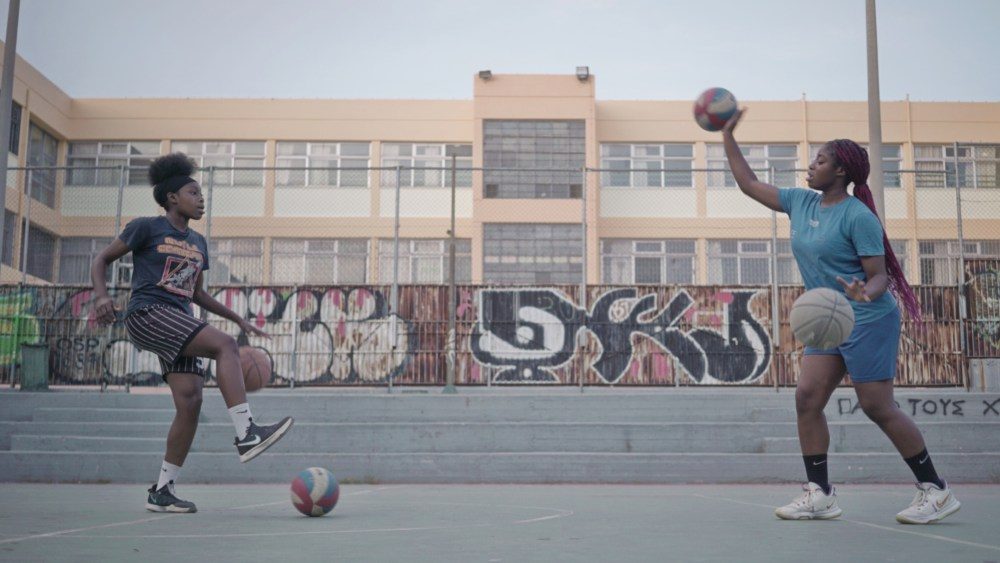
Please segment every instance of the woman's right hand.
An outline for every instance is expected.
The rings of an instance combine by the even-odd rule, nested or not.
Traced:
[[[736,110],[736,111],[723,127],[721,131],[725,134],[732,134],[737,125],[748,108],[744,107]]]
[[[116,311],[118,310],[113,301],[109,296],[98,297],[94,306],[96,317],[99,323],[106,325],[114,323],[116,320]]]

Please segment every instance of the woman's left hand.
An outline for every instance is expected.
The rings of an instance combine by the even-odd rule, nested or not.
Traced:
[[[866,282],[855,277],[851,283],[838,276],[836,279],[844,288],[846,296],[851,299],[856,301],[870,303],[871,299],[865,292]]]
[[[267,333],[258,328],[252,323],[245,319],[241,319],[239,323],[240,328],[246,333],[251,335],[263,337],[269,339],[272,337]]]

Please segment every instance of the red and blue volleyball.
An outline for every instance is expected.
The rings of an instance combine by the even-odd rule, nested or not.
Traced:
[[[706,90],[699,95],[695,102],[693,112],[696,121],[701,128],[708,131],[720,131],[737,110],[737,100],[730,91],[720,87],[714,87]]]
[[[330,512],[338,502],[339,496],[339,484],[331,473],[325,469],[317,467],[312,467],[300,472],[291,483],[291,500],[296,509],[303,514],[309,516],[322,516]]]

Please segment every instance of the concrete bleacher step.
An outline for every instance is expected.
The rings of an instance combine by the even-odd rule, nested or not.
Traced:
[[[738,425],[717,422],[659,423],[425,423],[418,425],[394,423],[329,423],[299,422],[283,441],[286,451],[326,451],[339,453],[450,452],[582,451],[620,453],[722,452],[745,453],[798,453],[795,423],[746,423]],[[115,423],[18,422],[0,424],[0,448],[14,450],[69,451],[162,451],[168,426],[164,423]],[[921,429],[931,452],[1000,452],[1000,423],[924,423]],[[892,452],[888,438],[872,423],[830,423],[831,452]],[[230,423],[202,423],[196,436],[192,451],[205,452],[226,452],[232,449],[233,431]]]
[[[312,466],[327,467],[344,483],[763,483],[800,482],[801,458],[798,454],[719,454],[703,453],[631,454],[575,452],[337,454],[268,452],[247,464],[239,463],[235,453],[191,453],[185,462],[184,481],[188,483],[288,483],[300,469]],[[0,462],[6,481],[144,483],[154,478],[163,456],[159,453],[0,451]],[[912,475],[896,453],[857,453],[853,454],[830,454],[838,483],[911,483]],[[1000,483],[1000,453],[937,453],[934,461],[954,483]]]
[[[207,390],[195,441],[185,468],[185,482],[284,482],[302,467],[322,464],[347,481],[414,482],[606,482],[610,483],[755,482],[798,481],[801,477],[793,392],[755,389],[590,389],[585,392],[562,388],[535,390],[463,390],[455,397],[431,392],[383,394],[384,390],[269,390],[250,396],[255,418],[268,421],[289,413],[297,418],[291,434],[249,466],[236,462],[232,425],[218,390]],[[141,482],[160,462],[174,410],[169,394],[79,393],[0,393],[0,481]],[[895,395],[902,408],[916,419],[938,466],[953,482],[1000,482],[1000,412],[1000,395],[903,389]],[[842,482],[905,482],[912,478],[883,433],[861,413],[851,390],[837,390],[826,411],[831,433],[831,454]]]
[[[795,425],[784,423],[751,423],[736,425],[715,422],[650,424],[646,423],[422,423],[418,425],[393,423],[318,423],[298,422],[281,443],[283,451],[322,451],[340,453],[445,452],[589,451],[606,453],[731,452],[761,452],[762,438],[769,435],[794,435]],[[22,423],[0,424],[0,434],[10,431],[10,450],[61,451],[126,451],[122,447],[146,447],[151,449],[130,451],[162,451],[167,427],[147,424],[137,431],[124,424],[103,424],[71,425],[67,423],[48,423],[41,429],[37,423]],[[192,451],[207,452],[227,452],[232,450],[233,430],[230,423],[200,424]],[[134,437],[143,441],[130,441]]]
[[[269,391],[249,395],[249,401],[255,415],[262,418],[292,415],[301,420],[363,420],[383,422],[504,421],[530,420],[543,421],[569,420],[598,422],[625,416],[633,422],[661,422],[694,420],[751,421],[756,409],[774,408],[794,413],[793,397],[788,393],[779,394],[766,390],[756,390],[752,393],[706,393],[701,390],[683,390],[677,393],[624,391],[620,392],[590,391],[583,393],[562,390],[556,394],[520,395],[502,391],[495,394],[466,391],[458,395],[443,395],[438,391],[426,394],[332,393],[321,390]],[[111,410],[124,410],[122,416],[142,416],[142,410],[158,411],[154,416],[170,416],[159,411],[173,411],[172,400],[168,394],[143,395],[84,393],[0,393],[0,417],[4,420],[101,420]],[[202,420],[227,420],[226,408],[217,390],[211,389],[205,391]]]

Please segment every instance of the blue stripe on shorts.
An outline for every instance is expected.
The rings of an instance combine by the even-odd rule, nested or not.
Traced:
[[[898,306],[882,317],[868,323],[856,325],[846,341],[836,348],[824,350],[805,346],[804,355],[838,355],[842,356],[852,381],[857,383],[890,380],[895,376],[901,328],[901,317]]]

